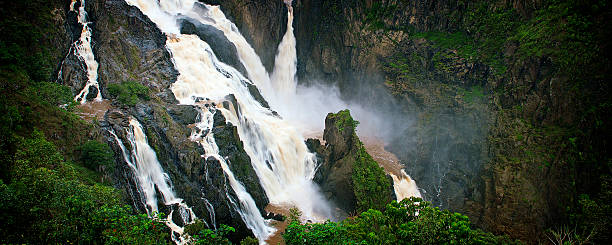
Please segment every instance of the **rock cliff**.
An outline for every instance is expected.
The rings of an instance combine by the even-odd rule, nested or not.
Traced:
[[[395,199],[392,180],[365,150],[363,144],[356,135],[355,130],[358,123],[353,120],[348,110],[335,113],[329,113],[325,120],[325,129],[323,137],[326,146],[322,146],[318,139],[307,139],[307,145],[311,151],[316,152],[320,166],[315,174],[314,181],[319,184],[326,197],[336,204],[340,209],[349,214],[365,211],[370,208],[379,209],[384,208],[386,204]]]
[[[379,103],[384,99],[393,98],[397,110],[414,118],[414,126],[397,133],[389,149],[399,157],[409,173],[423,189],[424,197],[438,206],[467,213],[473,222],[489,231],[503,233],[532,242],[544,239],[543,230],[568,221],[568,206],[572,211],[579,205],[574,197],[580,193],[597,196],[605,175],[611,170],[599,163],[607,161],[607,151],[599,146],[607,145],[607,140],[600,136],[608,133],[605,121],[597,119],[610,114],[607,108],[609,88],[605,83],[610,66],[609,57],[610,49],[602,37],[610,34],[604,19],[611,14],[608,8],[600,6],[596,1],[586,3],[511,0],[463,2],[451,1],[337,1],[303,0],[293,2],[298,56],[298,78],[301,83],[322,82],[338,86],[345,99],[367,103],[388,105],[393,103]],[[239,23],[245,13],[230,12]],[[278,16],[264,15],[256,18],[276,20]],[[586,176],[571,183],[572,176]],[[598,142],[596,148],[585,142]],[[603,175],[592,173],[603,170]]]
[[[164,170],[169,176],[174,187],[174,192],[190,206],[198,217],[206,222],[212,229],[222,223],[235,227],[236,232],[230,235],[230,239],[237,242],[251,233],[236,210],[235,204],[238,199],[231,187],[219,163],[214,159],[204,159],[200,156],[205,152],[199,145],[189,139],[191,132],[191,126],[199,120],[199,110],[193,106],[179,105],[170,88],[178,74],[165,47],[166,37],[151,21],[136,8],[121,0],[87,1],[86,9],[92,22],[93,42],[95,57],[99,64],[98,79],[103,97],[113,101],[101,122],[101,130],[114,150],[117,168],[110,174],[110,178],[116,187],[125,191],[127,201],[143,212],[142,200],[138,192],[132,170],[127,166],[115,139],[108,131],[114,131],[129,150],[129,146],[126,131],[129,126],[129,118],[136,118],[142,125],[150,145],[155,151]],[[251,165],[250,159],[243,148],[235,126],[227,123],[221,113],[215,113],[213,131],[221,155],[226,158],[231,170],[252,196],[261,213],[267,204],[268,200]],[[145,86],[149,90],[148,99],[142,99],[134,106],[127,106],[110,94],[107,88],[111,84],[120,84],[127,81],[132,81]],[[68,73],[69,69],[81,70],[77,61],[70,63],[70,54],[64,63],[64,82],[78,92],[87,79],[82,75]],[[222,47],[230,43],[205,27],[189,26],[189,21],[182,25],[184,32],[197,34],[207,38],[214,38],[213,48]],[[169,213],[173,207],[160,204],[160,211]],[[230,52],[221,59],[235,59],[235,53]],[[68,26],[74,25],[74,20],[68,19]],[[173,218],[180,225],[179,219]]]

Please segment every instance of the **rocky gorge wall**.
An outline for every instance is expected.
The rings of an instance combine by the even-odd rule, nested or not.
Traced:
[[[125,161],[120,148],[110,131],[114,132],[129,150],[127,131],[130,118],[135,118],[141,123],[149,144],[155,151],[164,171],[169,175],[176,195],[192,208],[196,215],[212,228],[222,224],[231,224],[237,231],[229,236],[232,241],[239,241],[246,236],[252,234],[236,210],[237,197],[219,163],[213,159],[204,159],[200,156],[205,152],[198,144],[189,139],[192,129],[192,125],[200,120],[199,111],[193,106],[179,105],[170,88],[178,74],[165,47],[166,38],[152,22],[136,8],[128,5],[124,0],[93,0],[86,2],[86,8],[92,25],[94,54],[99,65],[98,80],[103,97],[111,100],[109,107],[100,109],[106,112],[102,120],[98,121],[99,131],[114,150],[117,168],[107,174],[114,186],[124,191],[126,200],[142,212],[145,212],[132,170]],[[243,149],[236,127],[226,122],[220,112],[214,115],[214,126],[213,131],[221,155],[226,158],[231,170],[252,196],[261,213],[269,202],[251,165],[250,158]],[[120,85],[126,82],[135,82],[144,86],[147,90],[147,99],[140,98],[135,106],[128,105],[109,92],[109,85]],[[86,76],[76,73],[82,66],[77,62],[62,62],[64,75],[61,82],[68,85],[78,92],[86,81]],[[214,49],[230,43],[218,33],[202,31],[197,35],[217,41],[210,44]],[[164,205],[160,203],[160,212],[169,213],[174,207]],[[67,26],[75,26],[74,19],[66,18]],[[179,225],[183,225],[178,217],[172,218]],[[227,55],[220,58],[232,59]],[[63,4],[69,5],[69,0]]]
[[[610,62],[598,56],[601,64],[591,69],[592,76],[580,76],[581,82],[563,70],[556,53],[528,54],[530,42],[514,35],[530,28],[533,17],[556,19],[537,11],[550,5],[545,1],[498,1],[486,4],[482,1],[467,3],[452,1],[358,1],[295,0],[294,5],[298,58],[298,79],[302,84],[325,83],[339,87],[345,99],[378,106],[381,111],[392,105],[393,109],[414,118],[410,125],[389,142],[388,149],[397,155],[420,187],[425,198],[436,205],[465,213],[479,226],[496,233],[505,233],[532,243],[542,239],[544,230],[568,221],[568,210],[577,206],[579,192],[596,196],[602,187],[601,173],[609,173],[609,167],[593,165],[594,162],[609,162],[607,151],[609,87],[607,73]],[[107,86],[132,80],[149,88],[151,98],[133,107],[126,106],[114,98],[109,111],[99,125],[111,146],[114,140],[103,130],[113,128],[126,143],[124,128],[130,115],[140,121],[166,172],[170,175],[178,195],[184,198],[200,218],[211,219],[210,209],[200,199],[205,198],[213,204],[216,224],[233,224],[242,235],[249,231],[229,203],[227,192],[234,196],[217,164],[200,157],[202,149],[188,139],[191,124],[197,120],[198,110],[189,106],[179,106],[169,87],[176,79],[177,73],[164,46],[165,38],[152,22],[138,10],[119,0],[89,0],[86,7],[92,21],[94,53],[100,65],[99,80],[103,97],[111,98]],[[274,64],[275,50],[286,28],[286,11],[282,1],[271,0],[211,1],[202,2],[218,4],[252,45],[269,72]],[[54,45],[59,48],[57,62],[62,70],[61,83],[71,86],[74,94],[83,87],[86,77],[81,68],[83,64],[73,56],[64,56],[80,30],[73,13],[68,11],[69,1],[57,1],[57,26],[61,26]],[[235,128],[216,115],[215,128],[220,150],[231,159],[231,168],[253,196],[260,211],[268,202],[243,150]],[[184,24],[182,31],[210,39],[214,51],[232,49],[223,38],[206,28]],[[124,163],[111,176],[117,186],[134,195],[128,168]],[[604,6],[591,21],[596,27],[610,13]],[[598,41],[594,43],[604,55],[609,53],[609,48]],[[229,63],[237,63],[229,52],[219,58]],[[592,39],[603,40],[604,30]],[[118,163],[123,161],[121,155],[116,155]],[[116,154],[121,151],[113,144]]]
[[[580,212],[577,194],[584,193],[596,198],[610,168],[603,164],[610,156],[602,146],[609,144],[602,134],[607,134],[607,120],[600,120],[609,114],[609,87],[606,83],[611,62],[605,56],[611,52],[605,41],[605,20],[610,14],[609,6],[595,1],[576,3],[565,1],[476,1],[467,3],[459,1],[407,1],[399,0],[377,1],[335,1],[301,0],[293,2],[298,56],[298,79],[301,84],[324,83],[337,86],[346,100],[385,106],[392,105],[399,111],[413,118],[412,125],[391,141],[388,149],[397,155],[420,187],[425,198],[439,206],[466,213],[478,226],[496,233],[504,233],[533,243],[545,239],[544,230],[569,222],[569,213]],[[245,10],[231,12],[230,16],[239,22],[244,19],[252,26],[268,26],[274,21],[273,30],[284,29],[277,16],[245,17],[246,7],[255,1],[225,1],[222,6],[243,6]],[[240,28],[248,36],[262,36]],[[256,43],[255,49],[267,49]],[[394,102],[379,103],[386,98]],[[274,45],[274,38],[265,44]],[[275,8],[281,3],[269,3]]]

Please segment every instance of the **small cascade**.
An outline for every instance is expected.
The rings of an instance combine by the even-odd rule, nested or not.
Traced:
[[[205,154],[201,156],[205,159],[213,158],[219,162],[231,186],[238,198],[238,203],[232,197],[227,194],[228,199],[241,216],[246,225],[261,242],[276,230],[268,226],[259,211],[254,200],[243,185],[238,181],[229,167],[227,162],[223,157],[219,155],[219,150],[214,138],[212,131],[213,123],[213,115],[216,111],[211,105],[203,106],[200,117],[201,121],[197,124],[190,137],[190,139],[199,143],[204,148]],[[214,221],[214,217],[210,219]]]
[[[287,97],[291,97],[295,96],[297,83],[296,79],[297,67],[297,63],[296,40],[293,31],[293,12],[291,4],[291,0],[285,0],[288,9],[287,30],[278,47],[278,52],[275,59],[275,66],[271,78],[271,80],[277,96],[281,96],[286,97],[282,100],[287,100]]]
[[[71,48],[76,56],[85,64],[88,80],[85,86],[74,99],[76,101],[82,104],[87,101],[87,97],[92,86],[96,89],[97,93],[95,99],[97,101],[101,101],[102,99],[98,81],[98,64],[95,59],[92,47],[92,32],[87,19],[88,18],[87,13],[85,10],[85,0],[76,0],[72,0],[70,7],[70,11],[77,12],[77,22],[83,26],[80,37],[74,44],[74,49]],[[79,5],[78,10],[74,8],[77,2],[79,1]]]
[[[204,24],[210,25],[222,31],[228,40],[233,43],[236,47],[239,59],[247,71],[248,77],[261,91],[262,95],[266,98],[268,102],[275,106],[273,98],[277,95],[276,94],[271,83],[269,75],[264,66],[261,60],[255,51],[247,41],[241,34],[235,24],[228,19],[221,10],[219,6],[212,6],[194,2],[193,11],[188,11],[181,13],[199,21]],[[188,2],[193,0],[184,0]]]
[[[393,180],[394,184],[394,189],[396,196],[398,202],[406,198],[413,197],[417,197],[422,198],[421,194],[414,180],[402,169],[399,177],[391,173],[390,174]]]
[[[114,132],[109,131],[121,148],[124,159],[132,170],[136,180],[136,187],[140,196],[142,203],[150,217],[155,217],[159,211],[158,206],[158,198],[161,198],[162,203],[167,206],[174,206],[168,215],[166,224],[173,230],[172,237],[177,244],[182,244],[186,242],[182,236],[184,229],[173,222],[173,212],[178,211],[182,224],[188,224],[193,222],[196,218],[194,212],[174,193],[171,181],[169,177],[163,170],[158,160],[155,152],[148,144],[147,138],[143,131],[142,127],[138,121],[134,119],[130,119],[130,127],[127,131],[127,137],[132,149],[129,153],[124,144]]]

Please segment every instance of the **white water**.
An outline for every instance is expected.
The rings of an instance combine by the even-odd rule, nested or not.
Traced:
[[[168,27],[167,23],[161,23],[157,25],[168,34],[167,48],[172,54],[175,65],[180,74],[172,89],[177,99],[183,104],[195,104],[196,97],[209,98],[214,101],[221,101],[227,95],[232,94],[236,97],[238,108],[218,108],[228,121],[237,126],[240,137],[244,142],[245,150],[251,159],[253,167],[271,203],[288,203],[301,209],[305,216],[321,220],[331,217],[331,212],[328,204],[312,182],[316,165],[313,154],[308,151],[300,132],[285,121],[273,115],[270,110],[262,107],[249,93],[246,84],[250,82],[233,68],[219,62],[208,45],[196,36],[176,34],[177,27]],[[154,1],[142,1],[128,0],[128,3],[138,7],[155,22],[164,21],[179,14],[185,15],[220,28],[237,47],[242,62],[257,85],[270,83],[260,60],[232,23],[228,21],[218,7],[198,4],[191,8],[187,7],[195,2],[191,0],[179,1],[170,6],[168,1],[161,5]],[[249,219],[258,220],[259,214],[250,214]],[[257,238],[266,236],[266,234],[259,234]],[[239,188],[233,191],[240,192]]]
[[[239,32],[235,25],[228,20],[217,6],[204,5],[193,0],[158,1],[152,0],[125,0],[131,5],[138,7],[168,36],[166,47],[171,52],[175,66],[180,75],[172,87],[172,91],[181,104],[198,105],[202,110],[202,120],[190,138],[200,143],[206,151],[205,158],[212,157],[218,160],[239,200],[234,205],[247,225],[261,242],[274,230],[266,224],[246,189],[234,176],[224,159],[220,156],[211,130],[213,113],[222,113],[228,122],[238,127],[240,138],[244,143],[244,149],[251,158],[252,165],[271,203],[296,205],[307,218],[317,220],[331,219],[331,211],[328,203],[312,182],[316,167],[314,155],[308,151],[302,134],[312,131],[322,131],[325,113],[350,108],[358,119],[365,118],[360,127],[374,133],[384,125],[384,120],[360,107],[348,105],[340,99],[336,90],[323,87],[298,87],[295,77],[297,61],[292,23],[294,16],[290,7],[287,32],[280,43],[275,62],[275,69],[270,77],[253,49]],[[179,14],[218,28],[236,46],[241,62],[246,68],[250,81],[233,68],[219,62],[208,44],[193,35],[181,35],[176,23]],[[252,82],[256,84],[273,109],[277,109],[285,120],[273,115],[271,111],[261,106],[249,93],[245,84]],[[416,195],[410,189],[414,182],[407,175],[394,178],[397,196]],[[234,94],[237,104],[225,107],[219,106],[228,94]],[[208,108],[198,101],[206,97]],[[217,107],[212,106],[212,102],[217,102]]]
[[[98,64],[94,56],[91,44],[92,38],[92,34],[87,17],[87,13],[85,10],[85,0],[80,0],[80,7],[76,11],[75,6],[77,0],[72,0],[70,7],[70,11],[75,11],[78,15],[77,21],[83,26],[80,37],[73,45],[75,45],[74,54],[85,64],[88,80],[85,86],[74,99],[74,100],[83,104],[86,102],[90,87],[94,86],[97,90],[95,101],[101,101],[102,99],[97,79],[98,77]]]
[[[397,176],[391,173],[390,174],[394,182],[394,189],[396,196],[398,202],[406,198],[413,197],[417,197],[421,198],[422,197],[414,180],[402,169],[401,172],[401,176]]]
[[[230,183],[230,185],[236,194],[239,202],[238,205],[227,193],[227,198],[235,207],[248,227],[260,241],[263,241],[276,230],[270,227],[269,227],[259,212],[254,200],[241,183],[239,182],[231,171],[225,159],[219,155],[219,150],[216,144],[213,133],[211,131],[213,127],[213,114],[216,109],[203,107],[200,115],[202,120],[196,125],[197,130],[192,131],[191,140],[198,142],[205,149],[205,155],[201,156],[206,159],[211,157],[217,160],[221,165],[222,169]],[[213,221],[214,223],[214,217],[212,217]]]
[[[150,217],[155,217],[158,212],[158,197],[166,206],[176,204],[178,208],[179,215],[185,224],[193,222],[196,218],[194,212],[184,203],[182,199],[178,198],[173,191],[172,185],[169,177],[163,170],[158,160],[155,152],[148,144],[147,138],[143,131],[142,127],[138,121],[134,119],[130,119],[130,127],[127,131],[127,138],[132,148],[132,152],[128,152],[124,145],[114,132],[108,131],[113,135],[121,149],[124,159],[132,170],[137,181],[137,188],[144,206],[147,212]],[[166,224],[175,232],[179,234],[179,237],[175,237],[173,232],[173,240],[180,244],[186,242],[181,236],[183,233],[183,228],[175,224],[172,220],[173,208],[167,219]],[[161,197],[157,196],[158,191]]]
[[[291,97],[295,96],[297,83],[296,77],[297,69],[297,64],[296,41],[293,31],[293,12],[290,0],[284,0],[289,10],[287,22],[287,30],[278,47],[278,51],[275,60],[275,66],[271,78],[272,83],[277,97],[280,96],[282,101],[286,101],[291,100]]]

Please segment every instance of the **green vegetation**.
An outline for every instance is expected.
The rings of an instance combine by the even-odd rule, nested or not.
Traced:
[[[114,166],[113,152],[110,147],[106,144],[97,141],[91,140],[88,141],[80,147],[81,156],[80,159],[83,164],[87,167],[93,170],[98,170],[101,166],[104,168],[112,169]]]
[[[606,21],[596,17],[609,11],[609,3],[605,1],[577,1],[549,0],[544,7],[536,11],[535,16],[517,28],[517,33],[510,39],[519,43],[519,53],[525,57],[549,57],[557,64],[561,71],[576,78],[584,76],[595,76],[602,79],[605,75],[600,72],[608,62],[604,62],[600,59],[609,60],[601,52],[601,41],[606,40],[606,33],[611,34]],[[598,29],[607,30],[603,32],[593,31]],[[593,75],[588,72],[595,72]]]
[[[351,181],[353,185],[353,191],[357,202],[356,209],[360,212],[370,209],[370,208],[381,209],[392,199],[390,192],[392,191],[391,182],[387,177],[383,169],[379,165],[367,152],[364,146],[355,133],[356,128],[359,122],[353,119],[348,109],[342,110],[337,113],[332,113],[328,114],[326,120],[332,120],[340,133],[343,134],[351,131],[354,145],[351,149],[356,149],[356,152],[350,152],[351,156],[354,156],[351,177]]]
[[[0,12],[3,17],[0,21],[0,29],[3,34],[0,38],[0,166],[0,243],[17,244],[127,244],[169,244],[169,231],[161,218],[152,219],[123,205],[123,198],[118,190],[98,182],[101,175],[83,166],[93,168],[100,164],[108,166],[114,163],[107,145],[91,140],[88,135],[96,126],[86,123],[71,111],[74,105],[70,88],[54,83],[51,73],[68,50],[64,50],[66,30],[56,26],[63,26],[61,16],[66,6],[63,1],[50,1],[34,0],[29,2],[17,1],[4,3]]]
[[[166,243],[168,235],[162,220],[149,218],[145,215],[137,215],[128,207],[121,206],[122,200],[117,189],[97,183],[88,170],[65,160],[54,144],[46,140],[40,131],[35,130],[29,137],[14,136],[17,143],[15,155],[6,156],[13,161],[2,170],[6,172],[0,182],[1,237],[3,243],[84,243],[101,242],[106,244],[129,243]]]
[[[149,100],[149,89],[143,85],[139,83],[132,81],[128,81],[118,84],[108,84],[108,91],[110,95],[117,99],[122,103],[129,106],[133,106],[137,104],[140,99]]]
[[[337,113],[328,115],[329,119],[335,120],[335,125],[341,133],[342,132],[347,128],[347,127],[352,128],[354,133],[355,128],[358,126],[359,122],[355,120],[351,117],[350,112],[347,108],[346,110],[342,110]]]
[[[384,171],[374,159],[367,153],[365,148],[361,142],[358,142],[359,147],[354,164],[351,177],[354,188],[354,193],[357,200],[357,211],[362,212],[369,209],[383,209],[388,202],[392,199],[390,192],[392,189],[391,182],[387,177]]]
[[[195,244],[220,244],[218,245],[225,244],[232,244],[226,237],[230,232],[235,232],[235,228],[222,224],[221,223],[220,227],[215,230],[205,229],[200,230],[199,233],[194,235],[193,237],[196,241]]]
[[[384,20],[387,18],[392,17],[394,13],[397,8],[397,5],[384,5],[379,2],[373,2],[370,8],[366,9],[365,14],[365,18],[363,22],[367,29],[372,30],[382,30],[389,29],[389,26],[385,25]]]
[[[233,227],[222,224],[215,230],[209,229],[203,221],[198,219],[193,223],[186,225],[184,230],[187,234],[191,236],[193,240],[193,244],[214,244],[219,245],[224,244],[228,245],[233,243],[226,237],[231,233],[235,232],[235,229]],[[252,245],[259,244],[258,239],[251,237],[247,237],[240,241],[240,245]]]
[[[328,222],[321,224],[300,224],[298,220],[293,219],[283,235],[287,244],[415,244],[514,244],[519,242],[512,241],[506,237],[495,236],[477,229],[472,229],[467,217],[458,213],[454,213],[434,207],[419,198],[410,198],[399,202],[393,201],[382,210],[369,209],[358,216],[347,219],[341,222]]]

